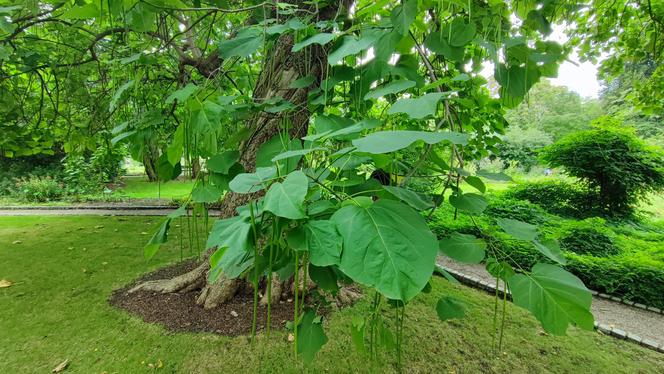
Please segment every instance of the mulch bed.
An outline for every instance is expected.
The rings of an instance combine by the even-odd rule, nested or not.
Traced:
[[[139,316],[146,322],[160,324],[170,331],[205,332],[211,332],[229,336],[249,335],[251,331],[253,307],[253,287],[244,281],[235,297],[214,309],[207,310],[195,303],[198,292],[178,293],[171,293],[167,294],[144,291],[139,291],[129,294],[128,290],[138,283],[149,280],[164,279],[179,275],[195,268],[196,262],[189,261],[160,269],[155,272],[147,274],[121,289],[115,290],[109,299],[110,304]],[[272,329],[280,329],[285,327],[286,322],[293,319],[293,302],[283,301],[272,305],[271,310],[271,321]],[[259,331],[264,329],[266,322],[267,308],[259,305],[258,310],[257,327]]]

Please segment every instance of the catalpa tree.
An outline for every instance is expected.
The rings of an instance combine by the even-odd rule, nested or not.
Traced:
[[[317,310],[304,302],[305,294],[330,295],[345,302],[359,296],[347,286],[358,283],[373,301],[370,314],[354,321],[352,335],[358,349],[375,351],[395,340],[399,353],[407,304],[421,292],[427,292],[439,253],[465,263],[485,262],[489,271],[508,287],[516,304],[529,310],[549,333],[564,334],[570,324],[592,330],[591,295],[579,279],[558,266],[565,262],[557,243],[543,240],[536,226],[509,219],[498,220],[499,227],[515,239],[530,242],[551,261],[526,269],[512,269],[505,253],[480,237],[456,232],[438,241],[425,221],[441,205],[450,204],[457,214],[480,216],[486,207],[484,178],[506,178],[467,167],[494,151],[505,128],[504,109],[518,105],[541,77],[553,77],[569,50],[548,38],[552,24],[579,14],[577,3],[550,1],[445,1],[427,0],[232,2],[221,0],[84,0],[64,2],[53,0],[0,8],[2,91],[43,93],[52,100],[40,101],[59,140],[73,148],[85,142],[87,127],[77,128],[67,113],[94,120],[113,144],[127,143],[134,158],[148,162],[161,180],[170,180],[190,169],[197,181],[185,203],[164,220],[143,251],[149,260],[167,239],[171,223],[193,211],[193,223],[207,226],[208,208],[213,204],[221,206],[195,270],[173,278],[146,282],[133,289],[163,292],[198,292],[197,303],[211,309],[233,297],[241,282],[250,282],[254,289],[254,333],[257,307],[267,307],[269,333],[270,307],[290,288],[294,298],[293,325],[296,352],[309,361],[327,340]],[[465,308],[461,300],[442,294],[435,308],[441,320],[462,316]],[[383,322],[382,305],[396,310],[396,340]],[[493,65],[494,86],[478,73]],[[423,179],[430,188],[424,193],[411,187]],[[474,189],[465,192],[458,186],[464,181]],[[29,120],[18,116],[14,123]]]

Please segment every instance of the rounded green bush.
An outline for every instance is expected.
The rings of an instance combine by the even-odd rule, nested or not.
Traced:
[[[590,255],[597,257],[605,257],[615,255],[620,253],[620,249],[614,245],[613,241],[609,235],[593,228],[574,228],[565,236],[560,239],[560,244],[562,249],[579,254]]]
[[[548,212],[553,214],[578,218],[582,218],[591,216],[597,213],[593,203],[597,198],[594,192],[582,187],[568,182],[557,180],[544,180],[544,181],[521,183],[511,188],[505,192],[505,197],[518,200],[524,200],[539,206]]]
[[[569,175],[579,178],[587,184],[590,189],[597,192],[598,198],[596,202],[605,216],[623,216],[631,214],[637,202],[646,198],[648,193],[664,190],[664,151],[657,147],[646,144],[637,137],[633,129],[626,128],[619,122],[608,117],[601,117],[595,124],[595,129],[572,134],[545,148],[543,154],[543,160],[553,167],[563,167]]]

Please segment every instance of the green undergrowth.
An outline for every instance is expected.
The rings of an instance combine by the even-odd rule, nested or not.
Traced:
[[[505,254],[504,260],[528,270],[536,263],[549,261],[529,243],[512,239],[495,226],[492,216],[514,219],[538,225],[545,238],[558,240],[567,260],[566,269],[579,277],[589,288],[637,302],[663,308],[664,300],[661,296],[664,292],[664,220],[655,221],[643,218],[639,221],[611,221],[597,217],[582,219],[565,218],[548,213],[539,205],[499,195],[488,195],[489,203],[487,210],[488,215],[476,217],[474,223],[468,216],[460,215],[455,220],[453,208],[446,204],[440,207],[433,216],[430,224],[440,239],[455,231],[478,234],[476,224],[483,233],[492,237],[497,245]]]
[[[13,206],[65,206],[73,203],[76,204],[94,202],[96,203],[103,202],[115,203],[120,202],[131,202],[135,200],[150,200],[157,199],[169,202],[177,201],[185,199],[189,194],[195,182],[187,179],[187,181],[175,180],[167,182],[149,182],[143,177],[125,177],[122,184],[119,184],[116,189],[93,194],[65,196],[60,200],[44,202],[30,202],[18,199],[11,196],[0,196],[0,205]]]
[[[138,373],[155,371],[169,373],[262,372],[394,372],[393,352],[387,352],[372,366],[367,358],[353,350],[349,332],[354,316],[365,314],[370,305],[368,297],[353,307],[332,313],[325,321],[324,326],[330,339],[310,367],[292,358],[292,349],[284,331],[274,332],[269,341],[260,335],[255,349],[246,337],[231,338],[204,333],[169,333],[158,325],[145,323],[136,317],[110,306],[106,301],[112,292],[144,273],[181,259],[177,228],[159,253],[148,264],[143,260],[142,247],[159,222],[159,218],[143,217],[0,217],[0,278],[12,281],[13,285],[0,291],[0,373],[48,372],[65,359],[71,361],[66,373]],[[664,371],[664,359],[662,355],[630,343],[592,332],[571,329],[567,337],[552,337],[543,333],[539,323],[526,312],[509,304],[503,351],[492,354],[492,325],[493,299],[487,294],[435,278],[431,293],[418,296],[406,309],[404,365],[405,372],[631,372],[652,373]],[[433,307],[442,294],[458,297],[470,305],[467,318],[440,322]],[[193,253],[185,248],[184,255]]]

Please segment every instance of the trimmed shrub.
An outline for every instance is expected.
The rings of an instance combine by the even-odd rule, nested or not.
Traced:
[[[584,188],[567,182],[555,180],[546,180],[537,182],[521,183],[511,188],[504,193],[505,197],[518,200],[524,200],[538,205],[548,212],[553,214],[578,218],[588,217],[597,214],[597,209],[593,206],[593,202],[597,199],[595,193]]]
[[[63,188],[56,180],[50,177],[43,177],[31,176],[28,178],[17,179],[16,184],[15,193],[19,199],[31,202],[46,202],[59,199],[63,194]]]
[[[664,266],[660,267],[649,266],[638,262],[628,257],[615,256],[606,258],[582,255],[568,252],[564,255],[567,260],[566,269],[581,279],[588,288],[600,292],[616,296],[635,302],[664,309]],[[538,262],[551,262],[528,243],[494,236],[494,242],[499,248],[510,256],[506,260],[516,268],[529,269]]]
[[[631,214],[637,202],[646,198],[648,193],[664,190],[664,151],[657,147],[648,145],[638,138],[633,129],[625,128],[619,122],[603,116],[595,124],[596,128],[588,131],[576,132],[545,148],[543,154],[543,160],[553,167],[563,167],[568,174],[584,181],[590,189],[598,193],[597,205],[605,216],[625,216]]]
[[[577,228],[573,229],[565,236],[560,239],[560,244],[562,249],[573,252],[578,254],[595,256],[596,257],[604,257],[619,254],[620,250],[614,244],[610,236],[603,232],[594,228]]]
[[[507,198],[491,198],[489,202],[488,206],[485,212],[491,217],[498,217],[515,219],[533,224],[539,224],[546,221],[546,212],[539,206],[527,201]]]

